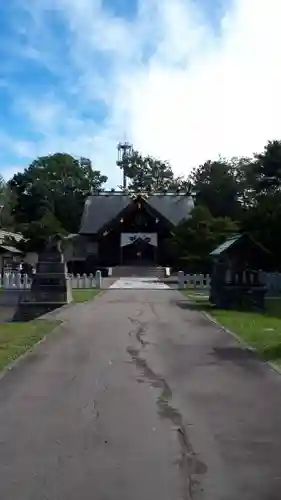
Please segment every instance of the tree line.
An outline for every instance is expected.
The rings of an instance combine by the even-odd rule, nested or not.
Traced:
[[[143,155],[136,151],[121,162],[128,179],[128,190],[135,191],[139,190],[163,192],[167,191],[186,190],[194,195],[195,207],[190,217],[181,223],[168,243],[176,258],[188,268],[197,272],[208,268],[210,263],[208,255],[211,250],[228,236],[236,232],[248,232],[272,253],[272,266],[276,269],[280,269],[281,239],[281,141],[275,140],[267,143],[261,153],[256,153],[250,158],[239,157],[230,159],[220,158],[214,161],[210,160],[197,167],[185,178],[174,175],[171,165],[167,162]],[[0,177],[0,215],[2,228],[22,233],[32,248],[40,249],[49,235],[60,233],[78,233],[85,200],[90,195],[104,189],[107,177],[94,168],[90,160],[82,157],[78,159],[63,153],[36,158],[23,172],[16,173],[7,183]]]

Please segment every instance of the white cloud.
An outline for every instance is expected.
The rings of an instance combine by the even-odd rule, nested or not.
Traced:
[[[115,164],[117,142],[125,136],[141,151],[170,161],[176,174],[188,174],[191,168],[208,159],[216,158],[220,154],[224,156],[250,155],[255,151],[261,151],[267,140],[281,137],[281,101],[279,97],[281,85],[281,33],[279,26],[281,15],[281,0],[225,0],[225,15],[221,22],[220,34],[214,33],[193,0],[139,0],[138,16],[133,22],[118,18],[102,8],[102,2],[97,0],[44,0],[34,3],[26,1],[38,25],[47,8],[57,10],[70,27],[68,56],[76,73],[72,90],[74,103],[68,104],[60,97],[42,95],[41,99],[29,97],[21,111],[44,139],[34,147],[34,154],[44,154],[61,149],[72,153],[92,157],[94,164],[111,177],[111,184],[115,184],[121,177]],[[95,99],[102,99],[108,107],[109,114],[99,127],[93,119],[83,119],[79,113],[80,106],[95,110]],[[107,65],[103,74],[97,66],[97,55],[103,57]]]
[[[188,3],[179,1],[169,5],[181,8],[186,15],[170,16],[171,24],[167,35],[172,37],[172,54],[167,47],[165,63],[162,63],[163,57],[161,50],[157,50],[148,68],[143,69],[141,77],[131,79],[131,93],[126,88],[126,94],[130,110],[131,137],[140,149],[170,160],[177,173],[188,173],[191,167],[207,159],[217,157],[220,153],[224,156],[241,155],[251,155],[254,151],[262,149],[267,140],[281,136],[279,91],[281,83],[281,33],[278,27],[278,22],[281,18],[281,3],[277,0],[246,0],[236,0],[233,8],[225,18],[220,39],[216,40],[210,31],[202,31],[200,24],[192,24],[192,18],[186,34],[188,40],[190,32],[197,35],[191,37],[195,42],[183,52],[183,31],[187,23]],[[173,63],[179,54],[186,56],[187,64],[179,69]]]

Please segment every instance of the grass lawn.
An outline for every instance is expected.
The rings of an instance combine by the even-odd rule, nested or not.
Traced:
[[[52,331],[56,326],[60,324],[60,321],[38,320],[22,323],[21,322],[9,323],[4,323],[0,324],[0,371],[12,361],[14,360],[29,349],[46,335]]]
[[[202,294],[196,294],[192,291],[186,290],[184,293],[198,309],[206,311],[225,327],[235,333],[248,344],[256,349],[258,354],[264,359],[272,361],[281,367],[281,297],[276,299],[272,298],[266,299],[266,310],[265,314],[250,312],[245,312],[216,309],[209,304],[208,299],[204,298]]]
[[[96,295],[100,293],[101,291],[100,289],[96,289],[92,288],[93,289],[73,289],[72,291],[73,297],[73,301],[76,302],[84,302],[93,299]]]

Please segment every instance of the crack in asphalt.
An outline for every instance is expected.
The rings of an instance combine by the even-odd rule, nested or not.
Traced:
[[[98,408],[97,401],[94,400],[93,403],[93,409],[94,421],[97,422],[100,416],[100,413]]]
[[[143,335],[144,335],[147,328],[147,323],[143,322],[136,318],[128,317],[129,321],[137,328],[133,328],[129,333],[129,336],[135,335],[137,340],[141,345],[143,347],[150,344],[148,341],[144,341],[143,339]]]
[[[152,303],[148,303],[149,308],[150,306],[151,311],[156,318],[157,320],[159,317],[159,316],[157,312],[156,313],[155,305]]]
[[[165,379],[153,371],[148,365],[145,359],[139,355],[145,346],[151,344],[143,339],[148,325],[136,318],[129,317],[129,320],[135,325],[135,329],[129,332],[130,336],[134,334],[137,340],[140,345],[140,349],[128,346],[127,351],[138,370],[140,370],[144,379],[148,381],[153,388],[160,389],[160,394],[157,399],[158,414],[161,418],[166,419],[173,423],[176,429],[178,441],[180,446],[180,458],[175,462],[179,468],[181,473],[182,489],[182,500],[192,500],[200,483],[194,476],[206,473],[207,467],[197,459],[196,455],[188,439],[182,416],[178,410],[173,407],[170,403],[173,395],[171,390]],[[137,379],[141,384],[145,381],[142,379]]]

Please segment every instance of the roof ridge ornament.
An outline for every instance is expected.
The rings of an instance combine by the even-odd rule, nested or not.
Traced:
[[[149,197],[151,195],[146,192],[134,192],[130,194],[130,197],[134,200],[138,200],[140,199],[147,200]]]

